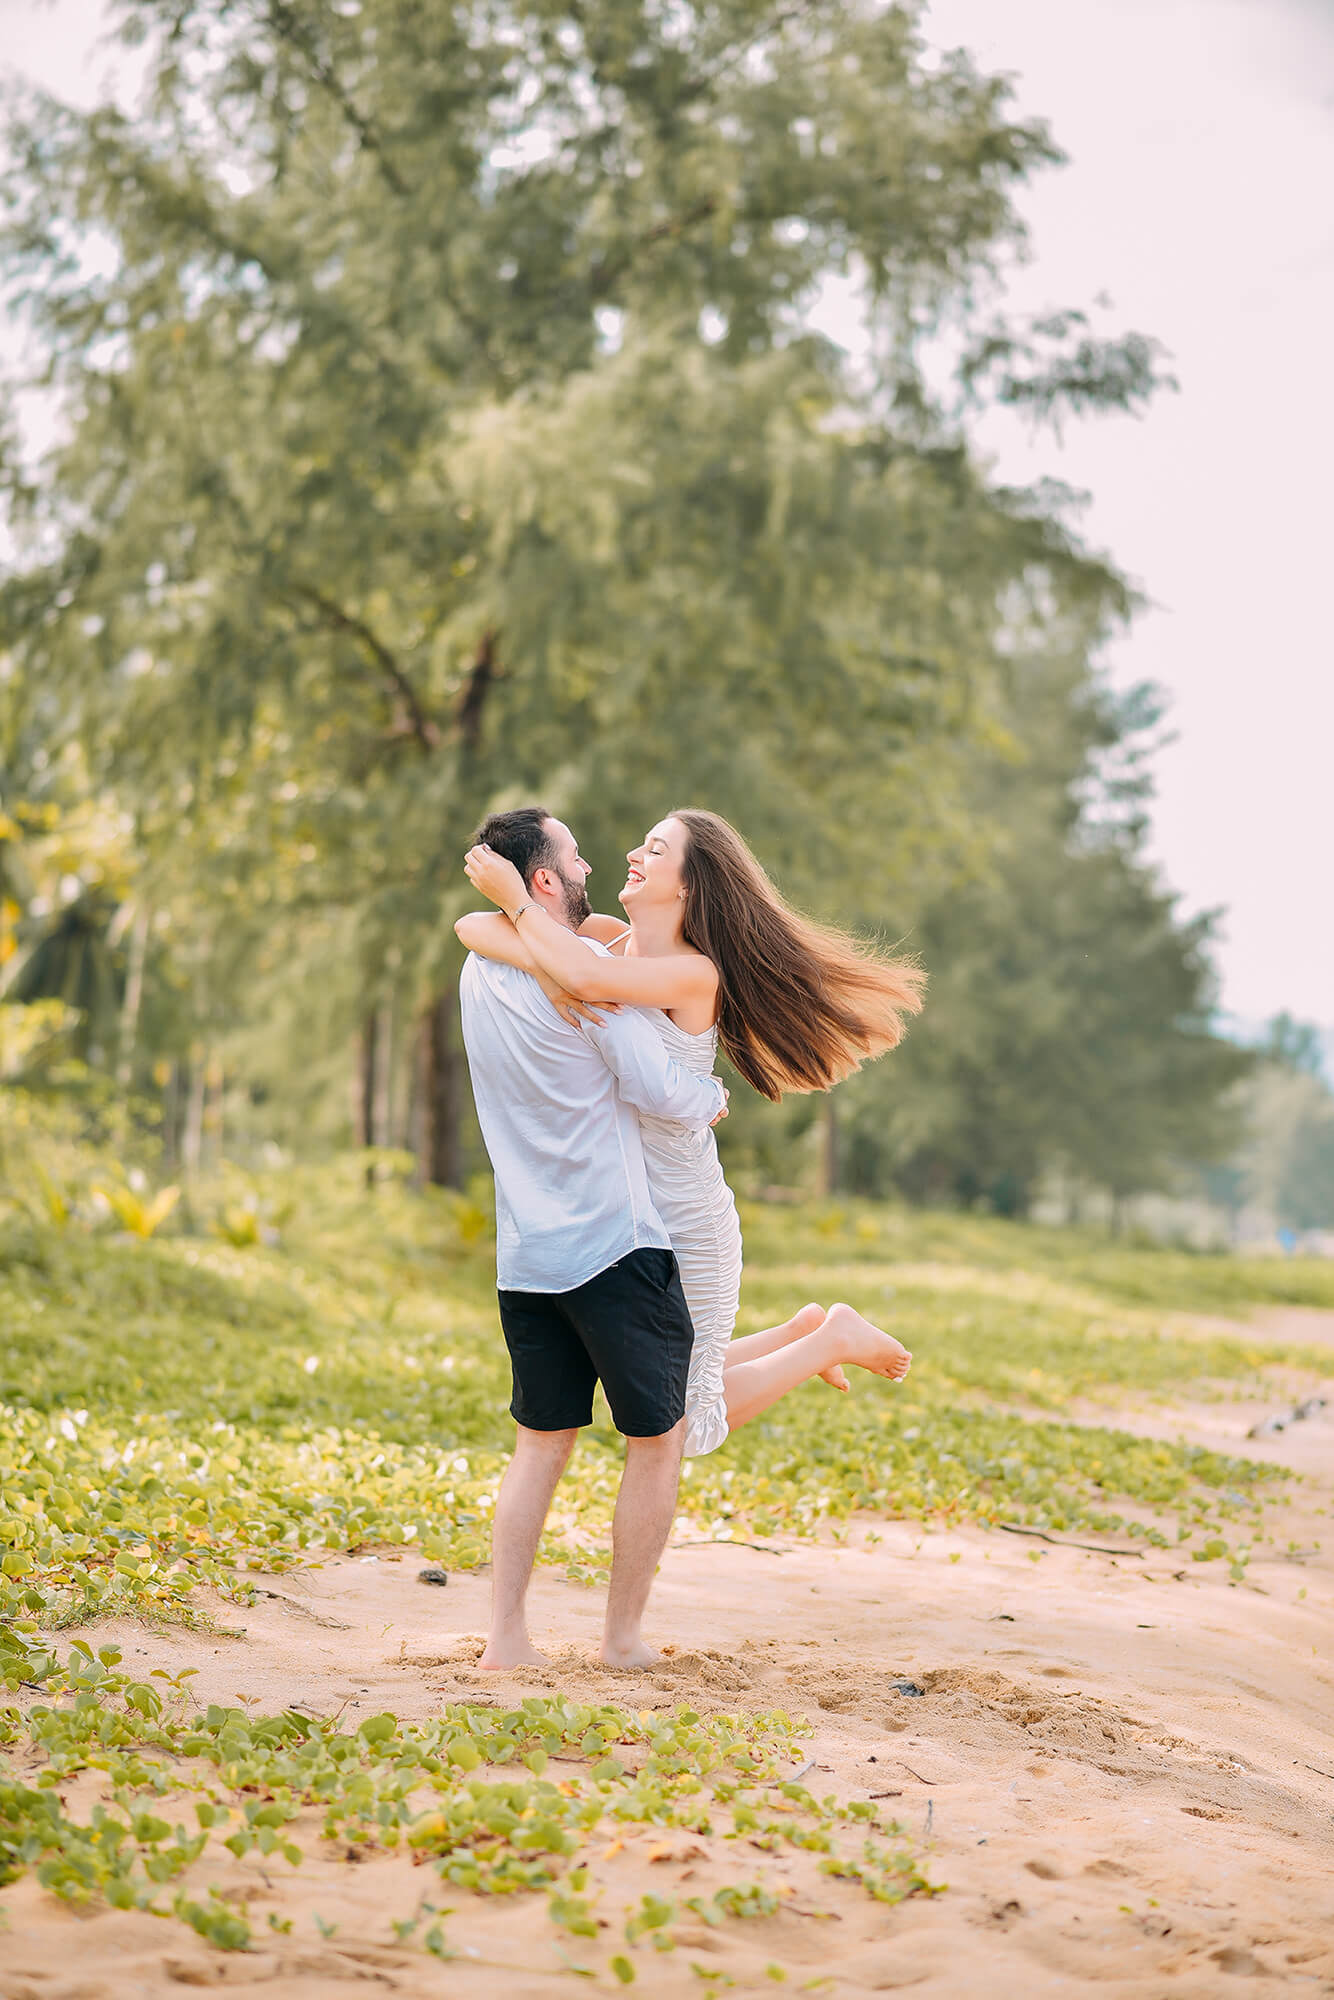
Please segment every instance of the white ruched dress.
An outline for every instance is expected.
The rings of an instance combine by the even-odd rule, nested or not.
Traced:
[[[742,1239],[735,1201],[722,1172],[713,1130],[692,1131],[675,1122],[641,1115],[640,1124],[650,1192],[671,1240],[695,1333],[687,1387],[685,1454],[700,1455],[715,1451],[728,1434],[722,1370],[737,1316],[742,1265]],[[712,1073],[717,1047],[716,1028],[692,1035],[679,1028],[664,1011],[643,1010],[658,1029],[671,1056],[698,1075]]]

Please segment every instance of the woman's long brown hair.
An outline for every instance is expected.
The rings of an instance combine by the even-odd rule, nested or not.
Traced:
[[[734,1067],[761,1095],[776,1101],[784,1092],[823,1091],[902,1039],[906,1016],[921,1011],[925,973],[911,962],[879,957],[838,932],[805,919],[786,904],[740,835],[720,816],[701,809],[681,809],[671,814],[687,831],[682,880],[685,891],[684,940],[712,960],[720,972],[719,1039]]]

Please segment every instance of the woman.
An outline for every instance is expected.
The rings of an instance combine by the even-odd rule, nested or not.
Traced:
[[[712,812],[690,809],[670,813],[628,857],[628,877],[619,897],[629,922],[591,915],[576,935],[530,901],[520,871],[485,845],[471,849],[464,863],[468,877],[504,914],[470,913],[454,926],[467,949],[533,971],[562,1010],[628,1004],[650,1009],[671,1055],[700,1074],[711,1070],[719,1043],[742,1076],[771,1101],[788,1091],[826,1090],[868,1058],[898,1045],[906,1014],[920,1011],[923,974],[911,964],[874,957],[789,909],[735,829]],[[906,1375],[912,1357],[902,1345],[844,1304],[807,1306],[784,1325],[733,1340],[742,1262],[739,1222],[711,1132],[698,1133],[644,1116],[641,1124],[650,1188],[674,1249],[696,1333],[687,1392],[685,1452],[698,1455],[717,1449],[728,1433],[816,1374],[846,1392],[843,1364],[852,1363],[895,1381]],[[592,952],[580,937],[603,943],[606,952]]]

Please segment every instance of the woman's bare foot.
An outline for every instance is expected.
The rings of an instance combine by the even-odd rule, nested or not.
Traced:
[[[833,1337],[841,1360],[857,1365],[891,1380],[903,1380],[911,1364],[911,1354],[898,1340],[879,1329],[848,1305],[840,1302],[831,1308],[824,1322],[824,1331]]]
[[[550,1660],[534,1647],[525,1635],[515,1638],[489,1639],[476,1665],[483,1670],[503,1671],[531,1665],[549,1666]]]
[[[662,1657],[659,1651],[640,1638],[617,1645],[605,1638],[598,1654],[602,1665],[618,1669],[642,1669],[659,1663]]]
[[[825,1309],[817,1303],[812,1302],[800,1309],[786,1324],[791,1331],[791,1340],[800,1339],[817,1330],[824,1324],[826,1317]],[[844,1393],[848,1393],[850,1386],[841,1365],[835,1364],[820,1373],[820,1378],[832,1387]]]

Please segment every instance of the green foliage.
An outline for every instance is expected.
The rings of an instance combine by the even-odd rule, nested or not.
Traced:
[[[696,1897],[688,1899],[686,1905],[705,1923],[716,1926],[729,1917],[738,1919],[771,1916],[780,1905],[777,1896],[757,1883],[745,1886],[729,1885],[716,1891],[711,1899]]]
[[[783,1818],[766,1822],[790,1845],[830,1847],[834,1832],[853,1814],[783,1781],[804,1727],[781,1715],[701,1717],[692,1711],[638,1716],[612,1706],[531,1697],[511,1711],[453,1703],[428,1723],[407,1724],[386,1713],[352,1731],[293,1711],[266,1717],[212,1704],[202,1713],[135,1698],[148,1691],[117,1670],[119,1655],[76,1645],[66,1661],[16,1654],[9,1676],[36,1672],[60,1704],[4,1713],[39,1778],[32,1785],[0,1772],[0,1885],[33,1868],[44,1887],[74,1905],[96,1900],[165,1914],[158,1895],[216,1848],[300,1866],[304,1851],[284,1830],[314,1810],[321,1839],[370,1847],[406,1846],[456,1888],[490,1896],[546,1891],[551,1923],[574,1937],[598,1937],[586,1863],[575,1860],[613,1820],[709,1831],[713,1816],[742,1830],[781,1803]],[[176,1888],[169,1910],[221,1950],[244,1950],[252,1939],[248,1920],[213,1889],[199,1901],[191,1881]],[[712,1925],[773,1913],[779,1898],[761,1884],[726,1885],[686,1906]],[[68,1815],[57,1788],[88,1769],[102,1773],[114,1804],[94,1806],[86,1824]],[[670,1948],[676,1905],[649,1894],[625,1928],[630,1945],[651,1934],[658,1948]],[[189,1792],[200,1830],[194,1835],[138,1802],[146,1792],[155,1802]],[[567,1766],[559,1781],[504,1773],[540,1747]],[[904,1851],[894,1856],[901,1894],[932,1891],[915,1862]],[[450,1914],[423,1900],[414,1919],[392,1921],[400,1943],[414,1935],[424,1916]],[[630,1748],[639,1760],[633,1773],[598,1756],[609,1741]],[[453,1956],[438,1921],[421,1936],[424,1950],[440,1959]],[[849,1858],[846,1869],[879,1895],[878,1883]],[[315,1915],[326,1938],[339,1927]]]
[[[1327,1096],[1324,1104],[1313,1109],[1298,1125],[1277,1191],[1280,1218],[1299,1229],[1334,1230],[1334,1104]]]
[[[222,1208],[214,1226],[218,1234],[235,1249],[244,1248],[262,1241],[262,1224],[256,1210],[236,1204],[228,1204]]]
[[[236,1247],[209,1237],[119,1241],[15,1217],[0,1231],[0,1298],[8,1331],[0,1383],[0,1472],[8,1502],[0,1523],[0,1606],[12,1617],[61,1623],[133,1609],[189,1620],[196,1583],[245,1603],[253,1569],[282,1569],[324,1549],[408,1549],[457,1569],[485,1560],[493,1502],[510,1441],[507,1366],[496,1326],[491,1245],[474,1243],[463,1205],[387,1184],[368,1196],[356,1161],[287,1180],[289,1219],[281,1244]],[[865,1383],[846,1399],[813,1384],[737,1434],[724,1452],[688,1464],[682,1506],[710,1536],[838,1528],[859,1512],[1160,1534],[1159,1517],[1213,1534],[1260,1498],[1275,1475],[1243,1460],[1058,1421],[1068,1400],[1254,1380],[1267,1365],[1314,1365],[1302,1351],[1172,1334],[1156,1313],[1121,1301],[1222,1306],[1328,1277],[1317,1267],[1121,1251],[1061,1232],[861,1208],[745,1212],[749,1262],[741,1330],[784,1318],[804,1297],[845,1297],[904,1336],[917,1357],[907,1384],[891,1394]],[[588,1579],[599,1574],[620,1465],[614,1433],[599,1425],[584,1438],[567,1492],[572,1528],[542,1553]]]
[[[1322,1073],[1324,1061],[1321,1032],[1314,1024],[1301,1022],[1286,1012],[1280,1012],[1268,1023],[1265,1035],[1256,1050],[1266,1061],[1299,1074],[1318,1077]]]
[[[599,1927],[596,1919],[591,1913],[594,1899],[576,1894],[561,1895],[555,1894],[548,1901],[548,1913],[553,1923],[577,1936],[597,1937]]]
[[[1256,1051],[1260,1063],[1240,1094],[1247,1129],[1246,1140],[1230,1164],[1233,1185],[1220,1191],[1233,1213],[1248,1205],[1296,1230],[1334,1230],[1334,1095],[1322,1071],[1322,1049],[1318,1030],[1281,1014],[1270,1024],[1266,1040]]]
[[[251,1928],[245,1917],[212,1891],[208,1902],[205,1906],[184,1896],[178,1897],[172,1906],[175,1914],[186,1922],[197,1934],[220,1950],[246,1950],[251,1942]]]
[[[0,1446],[6,1510],[0,1517],[0,1685],[27,1691],[26,1709],[1,1708],[0,1881],[28,1872],[65,1901],[170,1913],[220,1950],[246,1950],[254,1919],[209,1886],[210,1856],[263,1868],[300,1867],[315,1842],[409,1851],[458,1893],[543,1896],[554,1932],[594,1947],[602,1929],[587,1860],[619,1825],[731,1836],[764,1853],[800,1852],[881,1903],[937,1891],[899,1827],[881,1821],[874,1801],[819,1799],[789,1777],[805,1725],[781,1714],[737,1717],[533,1698],[510,1710],[453,1702],[425,1723],[375,1713],[356,1722],[193,1702],[189,1672],[134,1677],[115,1646],[60,1648],[42,1627],[106,1610],[190,1618],[197,1582],[244,1599],[247,1566],[282,1567],[319,1548],[412,1545],[462,1565],[479,1559],[509,1430],[489,1245],[471,1243],[462,1204],[385,1184],[368,1194],[356,1160],[294,1178],[282,1243],[96,1236],[74,1218],[61,1227],[12,1218],[0,1258],[0,1303],[13,1334]],[[1119,1293],[1190,1302],[1192,1274],[1234,1303],[1264,1290],[1264,1267],[1114,1250],[1104,1242],[977,1219],[926,1217],[859,1205],[748,1213],[747,1326],[792,1307],[800,1293],[842,1291],[907,1333],[918,1359],[902,1390],[837,1400],[815,1385],[690,1467],[684,1506],[703,1533],[833,1533],[859,1512],[1110,1529],[1161,1544],[1243,1581],[1268,1467],[1028,1413],[1059,1410],[1066,1399],[1245,1381],[1277,1358],[1290,1370],[1314,1356],[1185,1336]],[[672,1948],[682,1918],[718,1927],[773,1913],[782,1890],[741,1880],[685,1901],[647,1894],[626,1915],[621,1963]],[[568,1492],[578,1550],[591,1555],[605,1536],[620,1460],[610,1433],[593,1431]],[[425,1902],[393,1931],[441,1960],[453,1956],[439,1909]],[[79,1773],[96,1774],[102,1797],[82,1815],[62,1799]]]
[[[1014,328],[979,321],[990,276],[1022,236],[1017,196],[1057,149],[964,54],[927,58],[916,8],[733,0],[683,14],[600,0],[562,21],[527,0],[418,15],[389,0],[313,15],[252,0],[121,0],[113,13],[145,51],[151,84],[134,116],[84,115],[41,99],[17,107],[7,130],[13,194],[0,244],[71,433],[35,485],[16,468],[6,492],[20,559],[0,606],[14,689],[0,697],[16,751],[42,726],[69,746],[87,798],[133,834],[120,873],[90,867],[68,908],[22,904],[25,991],[70,997],[85,1054],[158,1095],[165,1137],[200,1135],[181,1107],[226,1057],[209,1116],[302,1146],[346,1137],[344,1065],[359,1026],[392,1019],[391,1081],[415,1106],[429,1177],[460,1180],[457,1136],[435,1143],[461,1093],[425,1091],[410,1048],[457,969],[449,915],[463,898],[455,859],[483,807],[531,787],[573,818],[600,867],[675,794],[731,813],[805,901],[886,935],[916,931],[962,879],[1005,869],[1008,826],[977,778],[1028,741],[1026,671],[1057,636],[1074,632],[1068,702],[1085,698],[1088,653],[1128,601],[1122,580],[1084,550],[1050,492],[999,489],[962,440],[966,416],[992,398],[1036,411],[1137,408],[1162,379],[1151,340],[1104,341],[1073,311]],[[811,328],[822,280],[858,272],[868,340],[857,367]],[[945,324],[960,358],[954,382],[932,389],[921,356]],[[1184,1073],[1170,1035],[1135,1102]],[[1213,1072],[1192,1074],[1183,1098],[1216,1096]],[[1088,875],[1067,854],[1066,911]],[[895,1172],[920,1153],[917,1134],[895,1142]],[[1100,1131],[1106,1078],[1080,1136]]]
[[[998,838],[970,879],[949,881],[921,907],[911,938],[933,974],[929,1003],[900,1054],[839,1090],[841,1184],[869,1194],[899,1190],[916,1201],[985,1204],[1001,1214],[1025,1215],[1044,1177],[1059,1172],[1073,1193],[1091,1185],[1120,1197],[1179,1186],[1198,1164],[1224,1158],[1240,1136],[1241,1117],[1231,1092],[1254,1058],[1212,1032],[1211,918],[1184,922],[1146,855],[1143,761],[1158,712],[1142,690],[1120,702],[1086,679],[1085,638],[1075,627],[1048,645],[1028,643],[1012,663],[998,719],[1009,735],[1008,757],[988,745],[972,757],[974,806]]]
[[[1048,1278],[1078,1289],[1092,1307],[1094,1301],[1243,1318],[1252,1305],[1289,1304],[1334,1309],[1334,1265],[1330,1261],[1173,1250],[1150,1244],[1111,1241],[1104,1231],[1078,1227],[1048,1227],[982,1215],[923,1211],[852,1199],[799,1205],[744,1203],[742,1219],[748,1258],[760,1266],[893,1264],[937,1267],[933,1277],[962,1269],[1039,1285]]]
[[[104,1198],[122,1228],[143,1241],[151,1238],[171,1214],[180,1198],[181,1190],[178,1186],[164,1187],[149,1199],[145,1199],[129,1187],[99,1185],[92,1191]]]
[[[34,1163],[34,1177],[46,1217],[56,1228],[63,1228],[70,1218],[71,1207],[68,1195],[38,1163]]]
[[[638,1907],[627,1921],[625,1927],[626,1941],[632,1945],[642,1936],[662,1931],[675,1920],[677,1906],[670,1900],[647,1891],[641,1898]]]
[[[944,1885],[931,1883],[925,1876],[918,1859],[910,1848],[889,1849],[868,1839],[859,1859],[829,1855],[819,1863],[821,1872],[833,1876],[858,1881],[877,1902],[894,1903],[917,1894],[932,1895],[944,1893]]]

